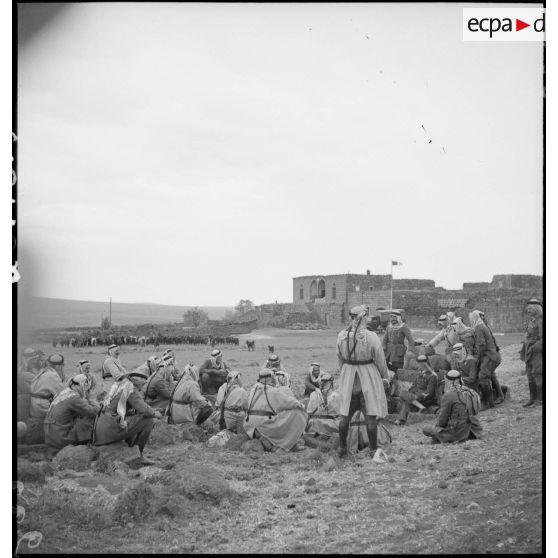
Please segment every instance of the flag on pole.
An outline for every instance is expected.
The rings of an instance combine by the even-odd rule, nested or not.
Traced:
[[[394,261],[390,262],[393,263],[391,264],[395,266],[399,265],[403,265],[402,262]]]

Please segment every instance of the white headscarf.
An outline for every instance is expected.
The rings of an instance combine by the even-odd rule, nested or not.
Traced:
[[[199,381],[199,372],[198,368],[194,365],[187,364],[184,368],[184,373],[189,375],[191,379],[197,382]]]
[[[113,383],[109,392],[106,396],[103,402],[103,407],[108,407],[108,406],[114,398],[119,397],[119,400],[117,404],[117,414],[119,418],[119,426],[123,429],[127,429],[127,423],[125,419],[126,413],[126,404],[129,396],[134,390],[134,386],[127,374],[121,376]]]
[[[291,386],[290,375],[286,372],[282,370],[279,370],[275,372],[276,381],[278,386],[284,386],[289,387]]]
[[[469,315],[469,319],[472,328],[477,328],[475,327],[479,324],[483,324],[484,322],[478,310],[473,310]]]

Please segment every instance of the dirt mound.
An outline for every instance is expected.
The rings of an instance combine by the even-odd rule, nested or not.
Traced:
[[[205,467],[200,470],[200,467],[195,464],[181,464],[176,467],[174,474],[176,480],[169,486],[166,492],[170,498],[171,494],[181,495],[191,500],[216,505],[220,503],[225,499],[233,499],[236,493],[231,488],[221,473],[214,469],[209,467]]]
[[[138,482],[137,484],[125,490],[118,498],[115,506],[113,510],[113,519],[116,523],[125,524],[130,521],[138,521],[146,518],[151,514],[153,507],[154,494],[152,489],[144,482]]]
[[[35,462],[31,462],[27,460],[22,460],[18,459],[17,464],[17,479],[23,482],[32,482],[41,483],[41,484],[45,482],[45,471],[41,464]]]
[[[84,471],[89,469],[91,462],[97,457],[97,453],[90,447],[83,445],[77,446],[67,446],[58,452],[57,456],[53,460],[59,469],[71,469],[75,471]]]
[[[167,423],[162,420],[156,421],[150,436],[148,443],[150,447],[158,448],[179,443],[183,439],[182,435],[183,427],[176,425],[172,425]]]

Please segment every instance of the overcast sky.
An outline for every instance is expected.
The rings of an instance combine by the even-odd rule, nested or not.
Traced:
[[[71,4],[25,41],[19,52],[19,242],[21,274],[36,295],[64,298],[195,305],[228,305],[247,297],[258,303],[292,300],[292,276],[346,273],[389,273],[392,258],[405,264],[395,269],[395,277],[434,279],[439,286],[459,289],[464,281],[490,281],[494,273],[542,273],[542,43],[462,41],[462,6],[438,4],[288,4]],[[32,13],[19,23],[32,26]]]

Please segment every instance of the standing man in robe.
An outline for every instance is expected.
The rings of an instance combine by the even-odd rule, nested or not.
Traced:
[[[529,407],[535,404],[543,404],[543,380],[544,376],[543,357],[543,341],[544,337],[543,328],[543,308],[541,303],[536,299],[531,299],[528,304],[526,311],[529,317],[527,328],[526,338],[522,352],[525,365],[529,388],[529,400],[522,407]]]
[[[390,317],[390,325],[388,325],[382,341],[383,349],[388,368],[394,372],[403,367],[406,352],[413,348],[415,344],[409,327],[402,321],[401,312],[398,310],[392,310]],[[407,340],[407,348],[405,345],[405,340]]]
[[[340,371],[340,381],[339,385],[340,401],[339,448],[338,453],[341,458],[347,456],[347,438],[350,424],[349,420],[357,410],[361,410],[365,416],[366,428],[369,440],[371,457],[377,462],[385,462],[382,450],[378,450],[377,435],[377,419],[384,419],[388,412],[384,386],[388,381],[388,371],[384,354],[381,343],[377,335],[366,328],[366,316],[369,310],[364,306],[356,306],[350,310],[351,324],[339,333],[337,341],[337,354]]]

